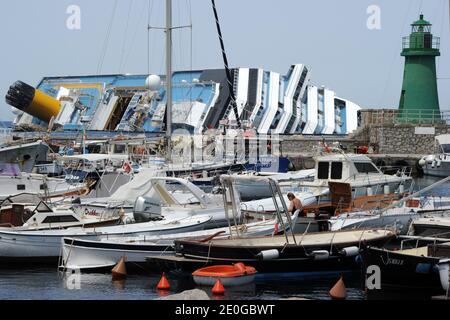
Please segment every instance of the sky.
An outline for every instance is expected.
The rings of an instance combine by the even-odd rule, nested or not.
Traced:
[[[335,91],[338,96],[349,99],[365,108],[394,108],[398,106],[403,76],[402,37],[410,33],[410,25],[422,12],[433,24],[432,32],[441,38],[441,56],[437,61],[438,80],[441,109],[450,109],[450,51],[449,0],[276,0],[216,0],[230,66],[235,67],[257,67],[286,74],[291,64],[304,63],[312,72],[312,82],[317,85],[323,85]],[[0,30],[2,42],[0,53],[0,120],[10,120],[14,117],[3,99],[11,83],[20,80],[36,86],[44,76],[78,75],[127,73],[132,74],[164,74],[164,32],[158,28],[147,32],[147,22],[153,27],[164,27],[164,0],[8,0],[0,3]],[[182,28],[174,30],[174,70],[222,68],[223,63],[210,0],[174,0],[173,16],[174,26],[192,25],[192,29]],[[71,15],[66,12],[71,4],[80,7],[80,29],[69,29],[66,24]],[[366,10],[375,4],[380,11],[379,29],[368,29],[367,22],[373,15]]]

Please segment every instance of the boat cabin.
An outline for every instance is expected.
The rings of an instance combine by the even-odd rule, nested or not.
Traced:
[[[329,155],[320,156],[316,158],[316,179],[337,182],[349,182],[353,179],[355,179],[359,176],[364,175],[383,175],[383,174],[368,157],[363,155],[343,154],[334,154],[327,156]]]
[[[450,155],[450,134],[445,134],[447,135],[442,135],[436,136],[436,143],[438,146],[438,153],[443,154]]]

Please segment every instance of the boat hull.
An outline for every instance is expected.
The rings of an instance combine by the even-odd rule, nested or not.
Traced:
[[[361,228],[380,228],[388,226],[397,228],[399,234],[403,235],[407,233],[412,221],[420,216],[418,213],[414,212],[413,213],[395,214],[385,214],[381,216],[377,215],[373,216],[352,216],[348,217],[340,216],[338,218],[330,220],[331,226],[332,231],[352,229]]]
[[[450,239],[450,226],[426,224],[414,223],[413,226],[414,229],[413,234],[414,236],[431,237],[446,238]]]
[[[414,295],[421,296],[426,298],[436,294],[443,294],[438,266],[439,258],[420,256],[408,255],[371,247],[369,247],[362,253],[364,270],[371,266],[378,266],[380,270],[381,289],[368,290],[368,295],[384,292],[395,292],[399,291]]]
[[[151,256],[159,256],[174,255],[174,239],[182,239],[205,238],[215,236],[226,236],[229,232],[229,228],[222,228],[220,229],[211,229],[193,232],[151,237],[139,237],[133,238],[104,241],[93,241],[77,239],[64,238],[62,241],[62,267],[69,269],[78,269],[86,271],[91,271],[97,269],[101,269],[113,266],[125,255],[127,264],[134,264],[145,265],[146,257]],[[273,231],[273,223],[267,222],[246,225],[244,236],[249,236],[270,235]]]
[[[192,271],[197,269],[206,265],[223,265],[241,262],[248,266],[253,267],[261,273],[298,273],[319,272],[356,270],[361,268],[360,261],[358,254],[347,256],[341,253],[341,249],[357,246],[362,242],[356,241],[342,242],[338,244],[325,243],[314,245],[297,245],[293,243],[270,246],[266,245],[258,245],[258,238],[250,239],[256,244],[251,246],[241,245],[237,246],[227,245],[221,245],[216,242],[210,243],[203,243],[191,241],[175,241],[175,249],[178,255],[183,259],[172,259],[169,261],[162,261],[165,259],[152,259],[151,257],[146,261],[150,264],[155,264],[161,268],[172,268],[181,269],[185,271]],[[375,245],[383,245],[393,236],[386,236],[367,241],[367,244]],[[278,257],[265,259],[261,257],[262,252],[276,251],[278,252]],[[302,235],[297,235],[299,241]],[[326,251],[326,255],[320,255]]]
[[[211,217],[198,217],[194,218],[190,217],[183,223],[176,223],[156,226],[151,224],[144,223],[140,224],[98,228],[87,231],[83,229],[54,230],[46,231],[0,231],[0,261],[5,261],[9,263],[22,262],[35,263],[43,260],[56,261],[61,254],[61,247],[62,239],[66,237],[87,240],[96,240],[136,236],[153,236],[191,232],[201,230],[203,230],[210,221]]]
[[[253,274],[254,275],[249,275],[234,277],[226,278],[228,277],[223,277],[211,276],[207,277],[203,276],[193,276],[194,281],[197,285],[210,287],[214,286],[219,278],[223,286],[228,287],[234,287],[247,285],[253,283],[255,280],[255,275]]]
[[[442,161],[440,166],[439,167],[435,166],[433,168],[432,164],[427,163],[423,168],[423,171],[425,175],[439,177],[446,177],[450,176],[450,161]]]
[[[76,269],[86,271],[90,270],[110,268],[116,265],[122,257],[126,257],[126,263],[140,264],[144,265],[148,255],[170,255],[174,253],[173,243],[161,244],[149,244],[131,245],[116,243],[105,243],[101,241],[82,241],[75,239],[64,238],[62,241],[62,248],[63,258],[60,268],[68,270]]]

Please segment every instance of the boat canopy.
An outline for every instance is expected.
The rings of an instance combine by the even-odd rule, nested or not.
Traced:
[[[177,185],[178,189],[189,195],[191,198],[191,203],[195,198],[201,206],[206,208],[213,201],[203,191],[192,183],[184,179],[161,176],[166,173],[156,171],[152,169],[144,168],[133,180],[119,188],[111,197],[109,202],[134,202],[139,197],[151,198],[155,200],[159,200],[163,205],[174,206],[179,206],[183,205],[182,201],[176,198],[173,193],[169,190],[168,185]]]
[[[447,135],[442,135],[436,136],[436,139],[440,145],[443,145],[450,144],[450,134],[445,134]]]

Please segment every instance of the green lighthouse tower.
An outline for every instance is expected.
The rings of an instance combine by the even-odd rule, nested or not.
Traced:
[[[436,57],[440,55],[439,47],[441,38],[432,36],[431,29],[432,24],[424,19],[424,15],[420,15],[420,19],[412,24],[412,31],[410,35],[403,38],[403,50],[401,55],[405,57],[405,63],[403,83],[399,108],[399,117],[402,122],[426,122],[430,123],[441,119],[440,114],[436,72]]]

